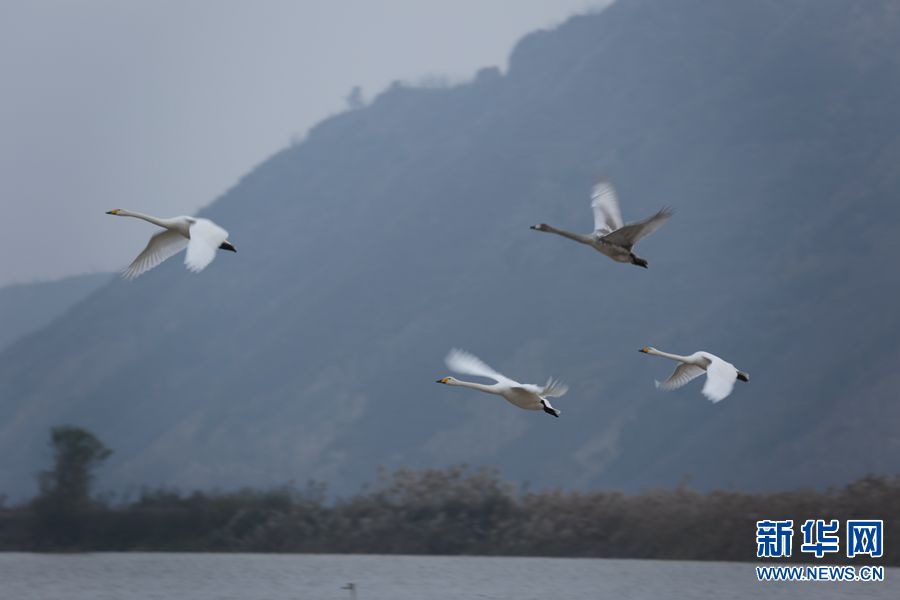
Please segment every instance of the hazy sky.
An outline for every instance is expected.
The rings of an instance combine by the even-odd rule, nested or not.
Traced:
[[[148,224],[110,218],[103,211],[119,206],[166,216],[187,214],[212,201],[243,174],[324,117],[341,110],[352,86],[361,85],[367,100],[395,79],[415,83],[437,76],[456,81],[469,79],[480,66],[504,66],[513,45],[524,33],[557,24],[572,14],[606,6],[607,0],[257,0],[253,1],[127,0],[0,0],[0,209],[0,285],[124,267],[140,251],[153,229]]]

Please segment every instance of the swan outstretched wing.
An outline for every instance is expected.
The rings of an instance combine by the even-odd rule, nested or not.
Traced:
[[[122,276],[127,279],[133,279],[158,265],[186,248],[190,242],[177,231],[169,230],[164,230],[152,236],[146,246],[142,251],[123,272]]]
[[[565,395],[569,389],[567,385],[552,378],[549,378],[540,395],[548,397],[559,397]]]
[[[704,369],[699,366],[690,364],[682,363],[675,370],[664,382],[656,381],[656,387],[663,390],[668,391],[680,388],[704,373]]]
[[[566,394],[569,389],[567,385],[550,377],[544,387],[542,395],[548,397],[560,397]]]
[[[608,180],[602,179],[595,184],[592,190],[592,200],[591,205],[594,215],[594,229],[596,232],[607,233],[614,231],[622,227],[623,223],[616,193],[614,188]]]
[[[719,358],[712,355],[708,355],[710,363],[707,369],[707,378],[704,386],[702,392],[709,400],[715,403],[725,398],[732,392],[737,376],[737,369],[731,364]]]
[[[493,369],[476,356],[463,350],[453,348],[445,359],[446,366],[453,371],[462,374],[470,375],[492,379],[500,383],[516,383]]]
[[[637,242],[656,231],[660,227],[672,216],[673,212],[668,208],[663,208],[654,215],[644,220],[626,225],[604,236],[604,239],[612,243],[629,249],[634,246]]]
[[[185,265],[191,272],[198,272],[204,269],[214,259],[217,248],[228,238],[228,232],[208,219],[197,219],[190,227],[190,240],[187,246],[187,251],[185,259]]]
[[[560,397],[566,394],[569,389],[567,385],[555,380],[551,376],[543,387],[535,384],[523,384],[516,386],[520,388],[543,397]]]

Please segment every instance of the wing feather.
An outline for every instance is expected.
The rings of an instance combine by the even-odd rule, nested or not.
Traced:
[[[190,227],[190,240],[187,246],[187,252],[185,258],[185,265],[191,272],[199,272],[211,263],[219,246],[228,239],[228,232],[211,221],[203,218],[196,220]]]
[[[559,397],[565,395],[569,389],[567,385],[551,378],[550,378],[544,386],[540,386],[535,384],[521,384],[515,387],[520,388],[543,397]]]
[[[569,389],[567,385],[559,381],[552,378],[549,378],[540,395],[550,397],[559,397],[565,395]]]
[[[152,236],[143,250],[122,273],[123,278],[131,280],[135,278],[175,255],[189,245],[189,241],[177,231],[169,230],[164,230]]]
[[[674,390],[682,387],[705,372],[703,368],[696,365],[681,363],[666,380],[662,382],[656,381],[656,387],[663,390],[668,391]]]
[[[612,243],[629,249],[634,246],[637,242],[651,234],[661,227],[672,216],[673,212],[668,208],[663,208],[654,215],[644,220],[626,225],[604,236],[604,239]]]
[[[602,179],[594,185],[592,192],[592,200],[591,204],[594,215],[594,226],[595,232],[599,232],[604,234],[612,232],[622,227],[623,225],[618,199],[614,188],[610,182],[606,179]]]
[[[445,359],[446,366],[453,371],[462,374],[470,375],[492,379],[498,382],[510,383],[512,381],[489,366],[478,357],[463,350],[454,348],[448,354]]]
[[[712,355],[708,355],[711,362],[707,369],[707,378],[704,386],[702,392],[709,400],[715,403],[720,401],[727,397],[732,392],[737,376],[737,369],[731,364],[719,358]]]

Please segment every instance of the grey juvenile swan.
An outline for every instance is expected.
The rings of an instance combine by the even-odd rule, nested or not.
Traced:
[[[687,356],[683,356],[660,351],[652,347],[643,347],[639,351],[643,353],[664,357],[681,363],[670,376],[663,382],[656,381],[657,388],[667,391],[679,388],[706,372],[707,378],[701,393],[714,403],[727,397],[731,393],[736,380],[749,382],[749,375],[745,372],[738,370],[735,366],[719,357],[704,351],[699,351]]]
[[[141,213],[120,209],[112,209],[105,214],[139,218],[165,229],[152,236],[144,249],[123,272],[122,276],[127,279],[132,279],[153,268],[186,248],[185,267],[193,272],[199,272],[211,263],[215,256],[216,248],[236,252],[235,248],[228,240],[228,232],[208,219],[183,216],[168,218],[158,218]]]
[[[649,218],[633,223],[623,224],[619,204],[614,187],[608,180],[602,179],[595,184],[592,191],[592,207],[594,215],[594,231],[587,235],[572,233],[543,223],[530,227],[535,230],[557,234],[583,244],[588,245],[617,262],[628,263],[647,268],[648,261],[635,255],[632,250],[636,243],[656,230],[672,216],[672,210],[664,208]]]
[[[508,378],[494,370],[476,356],[462,350],[452,349],[445,359],[446,366],[456,372],[495,380],[496,384],[488,385],[458,380],[452,377],[441,378],[436,382],[448,385],[466,387],[501,396],[513,405],[526,410],[541,410],[555,417],[559,417],[560,412],[550,404],[548,397],[558,397],[564,395],[568,390],[567,386],[550,378],[544,386],[532,384],[522,384]]]

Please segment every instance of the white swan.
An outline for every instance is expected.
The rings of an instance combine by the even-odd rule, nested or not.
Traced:
[[[466,387],[501,396],[513,405],[526,410],[540,410],[559,418],[560,411],[554,408],[546,398],[551,397],[560,397],[568,391],[567,386],[550,378],[544,386],[529,384],[522,384],[508,378],[494,370],[477,357],[465,351],[454,349],[444,358],[447,367],[458,373],[493,379],[497,383],[489,385],[457,380],[452,377],[445,377],[436,381],[443,384]]]
[[[139,218],[166,229],[152,236],[144,249],[123,272],[122,276],[127,279],[132,279],[153,268],[186,248],[185,264],[188,270],[195,272],[201,271],[214,259],[216,248],[236,252],[236,248],[227,240],[228,232],[208,219],[183,216],[162,219],[136,212],[120,209],[112,209],[105,214]]]
[[[648,269],[648,261],[635,255],[632,250],[636,243],[656,230],[672,216],[672,211],[668,208],[664,208],[649,218],[633,223],[623,224],[619,204],[615,190],[609,181],[602,179],[595,184],[592,191],[592,207],[594,215],[594,231],[588,235],[578,234],[559,229],[543,223],[530,227],[534,230],[553,233],[590,246],[617,262],[629,263]]]
[[[736,380],[749,382],[749,375],[719,357],[704,351],[699,351],[687,356],[672,354],[660,351],[652,347],[644,347],[638,352],[665,357],[682,363],[675,370],[668,379],[662,382],[656,381],[656,387],[667,391],[679,388],[706,372],[708,378],[701,392],[710,400],[715,403],[727,397],[731,393]]]

